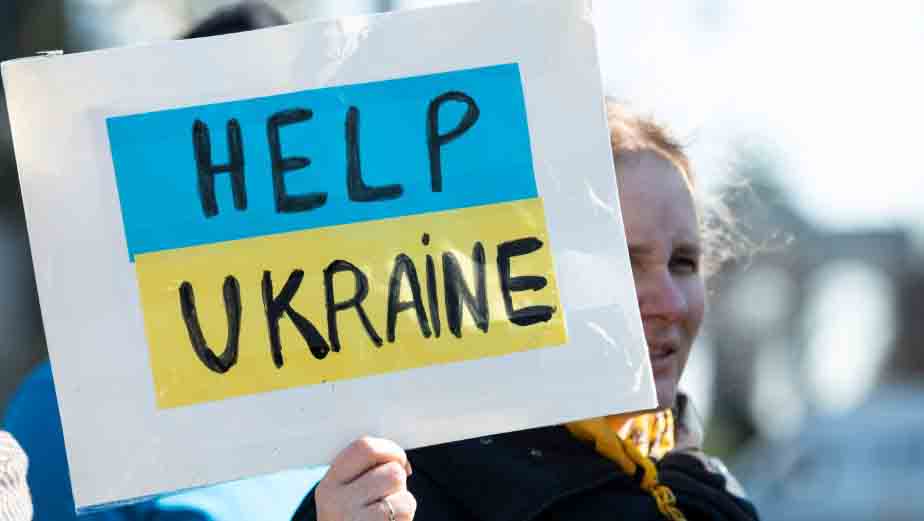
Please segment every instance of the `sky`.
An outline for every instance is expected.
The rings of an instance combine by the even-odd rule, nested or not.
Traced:
[[[603,78],[608,91],[671,126],[690,146],[694,164],[703,177],[719,179],[729,170],[735,145],[744,145],[775,160],[779,182],[791,193],[798,208],[816,223],[837,229],[902,225],[921,235],[924,222],[924,205],[920,205],[924,174],[916,153],[920,148],[920,122],[924,117],[924,69],[920,65],[924,49],[924,2],[899,0],[879,3],[701,0],[662,2],[596,1],[594,8]]]

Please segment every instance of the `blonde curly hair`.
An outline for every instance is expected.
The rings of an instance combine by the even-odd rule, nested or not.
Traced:
[[[605,99],[607,120],[614,159],[628,152],[654,152],[672,163],[686,179],[694,193],[703,248],[702,271],[707,278],[717,273],[726,262],[737,258],[752,249],[750,241],[740,228],[722,194],[712,197],[707,197],[699,193],[689,158],[682,145],[670,133],[665,126],[629,111],[625,105],[609,97]]]

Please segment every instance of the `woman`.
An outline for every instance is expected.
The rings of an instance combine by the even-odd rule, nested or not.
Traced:
[[[645,414],[613,416],[413,450],[407,453],[387,439],[363,438],[351,444],[336,457],[324,479],[306,496],[293,521],[497,520],[501,521],[542,520],[682,519],[739,520],[757,519],[757,515],[719,461],[706,457],[699,449],[700,440],[689,422],[685,397],[677,392],[678,383],[703,318],[705,306],[704,273],[710,268],[705,259],[715,259],[717,251],[704,251],[701,210],[696,202],[689,162],[681,147],[656,124],[630,115],[616,103],[606,103],[623,218],[640,311],[656,385],[659,410]]]

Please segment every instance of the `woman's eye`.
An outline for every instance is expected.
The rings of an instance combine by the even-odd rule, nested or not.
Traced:
[[[679,256],[671,259],[670,263],[670,267],[672,271],[684,273],[698,273],[699,265],[699,259],[694,257],[686,256]]]

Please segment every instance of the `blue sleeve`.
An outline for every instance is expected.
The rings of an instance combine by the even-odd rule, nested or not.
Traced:
[[[80,516],[79,521],[230,521],[260,519],[289,519],[303,496],[323,475],[325,467],[290,471],[273,475],[193,490],[137,504],[115,508]],[[17,439],[29,458],[28,480],[34,504],[34,521],[78,521],[72,494],[60,416],[50,366],[47,360],[30,373],[17,390],[7,409],[3,424]]]
[[[162,509],[181,508],[192,508],[209,514],[214,521],[239,521],[258,519],[268,519],[289,520],[307,491],[313,487],[326,471],[326,466],[286,471],[275,474],[207,487],[162,498],[157,503]]]
[[[21,383],[9,404],[3,420],[3,428],[12,433],[23,448],[30,460],[27,478],[33,500],[34,512],[33,521],[78,521],[70,481],[62,428],[50,366],[47,360],[35,368]],[[160,508],[153,501],[139,504],[109,509],[80,516],[79,521],[212,521],[208,515],[187,509],[175,508],[161,517]]]

